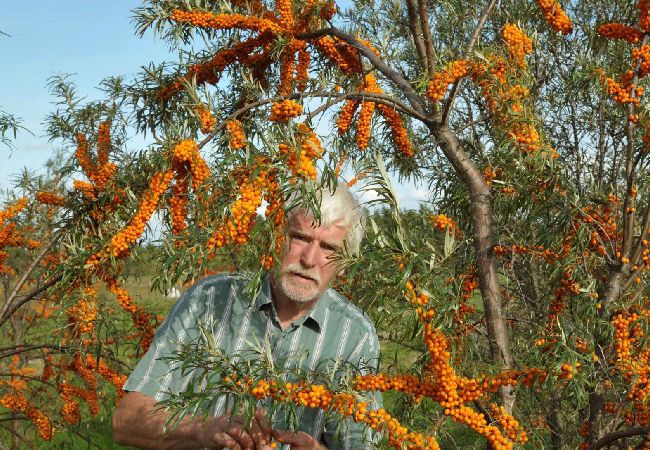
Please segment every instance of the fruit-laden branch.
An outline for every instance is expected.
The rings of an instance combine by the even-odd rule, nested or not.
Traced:
[[[413,88],[408,80],[401,74],[391,68],[369,48],[359,41],[353,36],[335,27],[331,27],[304,34],[298,35],[297,38],[302,39],[310,39],[330,35],[338,38],[355,48],[378,70],[390,81],[396,85],[405,95],[411,105],[416,111],[422,115],[426,115],[426,103],[422,97]]]
[[[627,135],[626,164],[626,182],[627,182],[625,199],[623,207],[624,215],[624,229],[622,251],[623,256],[629,258],[631,252],[633,239],[634,239],[635,208],[633,208],[634,196],[630,194],[633,188],[636,169],[636,165],[634,159],[634,134],[635,120],[631,120],[635,115],[636,106],[633,101],[627,104],[628,112],[626,131]],[[637,96],[636,89],[639,84],[642,60],[640,57],[634,66],[633,77],[630,92],[632,100]],[[649,34],[645,34],[642,41],[641,46],[646,46],[650,38]]]
[[[462,59],[466,59],[470,56],[491,11],[495,6],[498,0],[491,0],[489,4],[484,9],[475,28],[474,29],[469,42]],[[441,123],[446,123],[461,83],[463,78],[460,78],[455,81],[447,100],[442,114]]]
[[[33,344],[29,345],[17,345],[8,347],[0,348],[0,359],[8,358],[7,357],[24,353],[31,351],[44,349],[50,351],[50,354],[55,353],[60,353],[64,354],[70,352],[78,352],[80,348],[76,347],[48,344]],[[100,357],[115,363],[128,370],[132,370],[131,366],[120,360],[108,353],[102,352]]]
[[[307,94],[301,93],[296,93],[283,96],[278,96],[249,103],[236,110],[225,118],[223,120],[220,125],[214,127],[208,135],[197,145],[200,150],[219,134],[227,125],[229,121],[237,119],[251,110],[258,107],[277,102],[283,99],[322,98],[334,98],[338,101],[347,99],[362,100],[372,100],[376,103],[386,105],[426,123],[431,121],[424,115],[389,95],[383,94],[363,92],[341,93],[336,93],[321,91]],[[331,107],[334,103],[327,105]]]
[[[483,175],[462,147],[451,129],[438,120],[427,120],[422,122],[427,125],[445,155],[463,181],[467,184],[471,200],[474,244],[477,255],[477,265],[487,324],[489,343],[493,360],[508,369],[514,367],[506,321],[501,312],[501,300],[500,287],[496,269],[496,262],[493,252],[491,195],[489,187],[485,184]],[[372,65],[397,86],[405,94],[411,105],[415,110],[424,114],[426,102],[423,97],[417,94],[404,76],[389,67],[367,47],[348,34],[333,27],[308,34],[311,38],[329,34],[337,37],[355,48],[370,61]],[[504,387],[501,393],[506,408],[510,412],[514,402],[513,389]],[[492,2],[484,12],[488,14],[493,6]]]

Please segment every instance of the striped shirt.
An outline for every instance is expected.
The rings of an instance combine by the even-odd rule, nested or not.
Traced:
[[[252,302],[244,293],[248,280],[241,275],[229,274],[205,278],[186,291],[169,313],[164,322],[157,330],[151,347],[139,362],[123,387],[127,391],[138,391],[159,401],[168,397],[169,393],[183,392],[192,381],[193,373],[181,377],[177,362],[158,359],[170,356],[184,344],[198,341],[200,337],[199,323],[213,335],[218,347],[227,355],[235,355],[248,350],[253,343],[269,343],[274,362],[282,363],[285,369],[320,370],[333,361],[341,361],[368,367],[374,370],[378,367],[379,345],[375,329],[369,318],[358,308],[331,288],[327,290],[309,313],[282,330],[272,301],[269,275],[264,277],[260,290]],[[298,411],[298,429],[312,435],[331,450],[370,448],[370,433],[364,427],[349,420],[342,424],[339,420],[327,420],[323,410],[301,406]],[[211,414],[217,416],[226,413],[225,397],[218,400]],[[279,419],[273,425],[280,429],[286,428],[286,422]],[[376,393],[374,407],[381,407],[381,395]]]

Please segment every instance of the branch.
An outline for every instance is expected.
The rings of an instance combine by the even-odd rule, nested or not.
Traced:
[[[388,79],[396,85],[405,95],[412,107],[422,115],[426,115],[426,103],[422,97],[413,88],[408,80],[400,73],[391,68],[380,58],[375,55],[372,50],[360,42],[353,36],[335,27],[318,30],[310,33],[299,34],[296,37],[300,39],[315,39],[324,36],[330,35],[338,38],[355,48],[370,61],[370,63]]]
[[[626,162],[626,187],[625,200],[623,205],[624,229],[622,248],[622,256],[629,258],[631,255],[635,217],[634,211],[627,212],[633,204],[634,200],[630,193],[634,179],[635,164],[633,155],[634,153],[634,128],[635,124],[630,118],[635,114],[635,107],[633,103],[629,103],[626,129],[627,137]],[[630,95],[633,100],[636,96],[636,91],[639,81],[639,74],[642,60],[640,58],[636,63],[634,68],[632,84],[630,91]],[[650,40],[650,36],[646,33],[642,39],[641,46],[647,45]]]
[[[629,275],[627,279],[624,283],[622,290],[624,292],[630,287],[637,277],[641,277],[639,276],[647,269],[645,261],[642,260],[635,271]],[[641,292],[643,292],[643,289],[640,289]]]
[[[429,76],[432,77],[435,72],[435,67],[434,63],[435,57],[435,50],[433,46],[433,41],[428,19],[427,0],[418,0],[420,18],[425,45],[427,60],[427,68]]]
[[[30,265],[25,271],[7,299],[7,300],[0,311],[0,318],[4,317],[11,304],[14,300],[29,277],[33,272],[40,261],[42,260],[49,250],[53,242],[49,242],[41,251],[35,258]]]
[[[37,296],[51,287],[63,279],[63,275],[61,274],[49,279],[42,285],[32,291],[19,301],[14,304],[6,310],[4,315],[0,315],[0,327],[22,306],[30,301]]]
[[[490,0],[490,2],[484,9],[480,16],[479,21],[473,32],[466,50],[463,56],[464,60],[471,54],[481,32],[486,22],[488,17],[498,0]],[[446,123],[461,83],[463,79],[458,79],[454,84],[443,110],[441,122]]]
[[[19,345],[8,347],[0,348],[0,359],[34,350],[44,349],[53,350],[57,350],[62,353],[66,350],[72,348],[58,345],[46,344],[33,344],[31,345]]]
[[[7,431],[28,447],[29,449],[33,450],[36,448],[28,442],[25,438],[15,431],[10,427],[4,425],[0,425],[0,429],[1,428]],[[24,420],[28,420],[28,418],[24,416],[13,415],[10,419],[4,419],[0,420],[1,421],[11,421]]]
[[[46,385],[54,389],[57,389],[57,386],[52,383],[49,382],[44,380],[39,377],[30,376],[26,375],[9,373],[0,372],[0,377],[15,377],[27,379],[34,381],[36,381]]]
[[[638,265],[641,255],[643,247],[643,240],[647,239],[648,233],[648,228],[650,225],[650,207],[648,207],[644,218],[640,236],[636,244],[633,255],[630,259],[631,264]]]
[[[19,345],[1,348],[0,349],[0,359],[1,359],[18,354],[24,353],[35,350],[43,349],[54,350],[58,353],[66,354],[72,351],[79,351],[80,349],[76,347],[48,344],[34,344],[30,345]],[[131,371],[132,371],[132,367],[111,355],[105,352],[101,352],[100,357],[106,360],[113,362],[122,367]]]
[[[311,94],[297,93],[284,96],[279,96],[257,101],[243,106],[232,113],[222,120],[221,124],[216,127],[198,144],[199,150],[206,145],[220,133],[225,128],[228,121],[236,119],[252,109],[287,99],[318,98],[335,98],[334,102],[329,102],[319,108],[309,115],[310,119],[324,110],[321,108],[332,106],[338,102],[347,99],[372,100],[376,103],[384,104],[394,108],[405,114],[427,123],[431,120],[426,116],[387,94],[381,94],[362,92],[356,92],[343,94],[319,91]]]
[[[422,33],[422,29],[417,16],[415,0],[407,0],[407,9],[409,22],[409,26],[419,59],[421,63],[424,67],[429,67],[429,62],[427,56],[424,42],[421,35]]]
[[[597,440],[591,448],[593,450],[598,450],[605,447],[610,444],[617,440],[629,437],[644,435],[650,433],[650,427],[646,426],[644,427],[640,426],[638,427],[630,428],[622,430],[615,431]]]

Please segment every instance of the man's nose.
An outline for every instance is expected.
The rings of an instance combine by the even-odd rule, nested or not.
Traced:
[[[304,247],[302,252],[300,256],[300,261],[304,267],[310,268],[315,266],[318,260],[319,256],[319,246],[317,241],[313,240],[308,245]]]

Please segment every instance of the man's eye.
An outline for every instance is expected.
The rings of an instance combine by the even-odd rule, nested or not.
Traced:
[[[292,235],[291,238],[292,240],[300,242],[308,242],[308,238],[306,236],[298,235]]]

